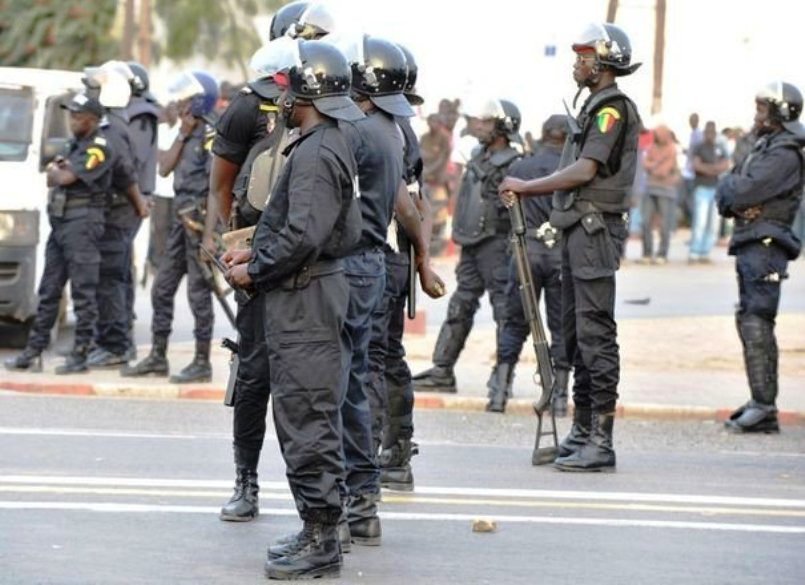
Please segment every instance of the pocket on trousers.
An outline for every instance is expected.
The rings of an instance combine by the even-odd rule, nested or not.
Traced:
[[[570,266],[573,277],[585,280],[590,280],[612,276],[619,267],[619,257],[618,252],[611,236],[605,225],[600,226],[594,226],[592,231],[588,233],[587,229],[573,229],[570,233],[566,234]]]
[[[330,388],[335,390],[341,379],[341,350],[339,341],[328,329],[320,328],[301,331],[284,331],[275,336],[280,361],[276,369],[272,363],[272,376],[280,392],[302,389],[321,389]]]

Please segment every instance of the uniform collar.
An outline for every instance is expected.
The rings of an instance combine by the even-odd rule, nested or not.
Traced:
[[[292,150],[310,136],[319,131],[331,127],[337,127],[337,121],[326,116],[320,123],[310,128],[303,133],[295,140],[289,143],[283,151],[283,156],[288,156]]]

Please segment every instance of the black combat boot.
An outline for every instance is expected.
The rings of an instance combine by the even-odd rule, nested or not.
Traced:
[[[151,375],[162,376],[168,376],[169,372],[169,364],[166,355],[168,338],[164,336],[153,335],[152,346],[150,353],[140,362],[132,366],[125,366],[121,371],[121,376],[131,377],[135,377]]]
[[[418,445],[409,438],[400,438],[390,447],[382,450],[379,457],[380,475],[380,487],[393,490],[410,492],[414,490],[414,480],[410,462],[413,455],[418,454]]]
[[[91,368],[112,368],[126,365],[128,360],[125,354],[115,354],[103,348],[97,348],[88,354],[87,365]]]
[[[511,390],[514,374],[514,364],[504,364],[496,364],[487,384],[489,401],[485,408],[487,412],[504,413],[508,398],[511,394]]]
[[[564,368],[556,368],[553,387],[551,407],[556,417],[563,417],[567,416],[568,408],[568,392],[569,370]]]
[[[323,577],[339,577],[342,564],[342,559],[336,525],[335,523],[327,524],[318,519],[307,519],[294,547],[283,556],[268,560],[265,564],[265,573],[268,578],[280,580],[292,580],[313,579]]]
[[[590,435],[588,441],[576,452],[566,457],[558,457],[555,462],[555,467],[561,471],[582,472],[614,472],[616,465],[616,457],[613,447],[612,438],[614,419],[614,412],[612,413],[592,413]]]
[[[412,377],[415,391],[420,391],[446,393],[457,393],[456,381],[452,367],[442,366],[435,366]]]
[[[88,346],[76,346],[71,353],[66,359],[64,364],[55,368],[55,374],[62,375],[88,371],[87,358],[89,350]]]
[[[257,470],[260,452],[235,446],[234,450],[236,469],[236,477],[233,495],[227,503],[222,507],[219,518],[224,521],[245,522],[253,520],[259,513],[259,503],[258,494],[259,490]]]
[[[735,411],[725,423],[727,430],[737,433],[748,433],[752,432],[775,433],[779,432],[779,425],[777,416],[776,399],[778,392],[778,350],[772,322],[755,315],[739,315],[736,320],[738,331],[743,345],[745,366],[752,398],[749,402]]]
[[[366,546],[380,546],[382,534],[380,519],[377,513],[377,503],[379,499],[379,494],[363,494],[358,496],[350,497],[348,508],[348,519],[351,541],[356,544]]]
[[[176,375],[171,376],[170,382],[177,384],[199,382],[211,382],[212,372],[210,360],[210,341],[196,341],[196,352],[193,361]]]
[[[563,439],[558,447],[557,453],[558,457],[567,457],[580,449],[586,443],[590,435],[592,410],[588,407],[580,407],[576,406],[574,410],[573,421],[569,434]]]
[[[37,373],[42,371],[42,364],[41,351],[27,347],[15,357],[4,360],[4,365],[6,369],[11,370],[25,371]]]
[[[267,554],[267,559],[272,560],[287,556],[297,550],[300,540],[303,537],[304,531],[299,532],[281,537],[272,545],[268,547]],[[348,522],[345,517],[340,519],[337,525],[337,532],[342,554],[348,554],[351,550],[351,542]]]

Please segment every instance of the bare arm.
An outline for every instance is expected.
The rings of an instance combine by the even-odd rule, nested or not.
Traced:
[[[210,176],[210,189],[207,200],[207,210],[203,241],[206,248],[212,252],[215,248],[212,236],[218,225],[227,221],[230,215],[233,198],[233,188],[240,166],[217,155],[213,155]]]
[[[498,190],[501,195],[508,192],[512,192],[522,196],[548,195],[558,190],[572,190],[589,182],[595,177],[598,170],[598,161],[586,158],[581,158],[570,165],[545,177],[526,181],[507,176],[501,183]]]

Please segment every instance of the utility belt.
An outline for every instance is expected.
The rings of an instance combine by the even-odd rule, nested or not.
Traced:
[[[306,288],[314,278],[318,278],[324,276],[343,272],[343,265],[340,259],[324,259],[315,262],[304,267],[295,274],[288,277],[280,282],[280,288],[285,290],[302,289]]]
[[[48,197],[47,212],[49,216],[57,218],[63,217],[65,211],[84,207],[103,207],[99,205],[93,205],[93,197],[90,195],[83,195],[69,196],[63,188],[51,188],[48,193]]]
[[[131,205],[130,201],[126,195],[121,193],[115,192],[107,194],[107,203],[110,208],[114,208],[121,207],[127,205]]]
[[[530,228],[526,230],[526,237],[542,242],[547,248],[552,249],[561,237],[561,231],[552,226],[549,222],[546,221],[537,228]]]

